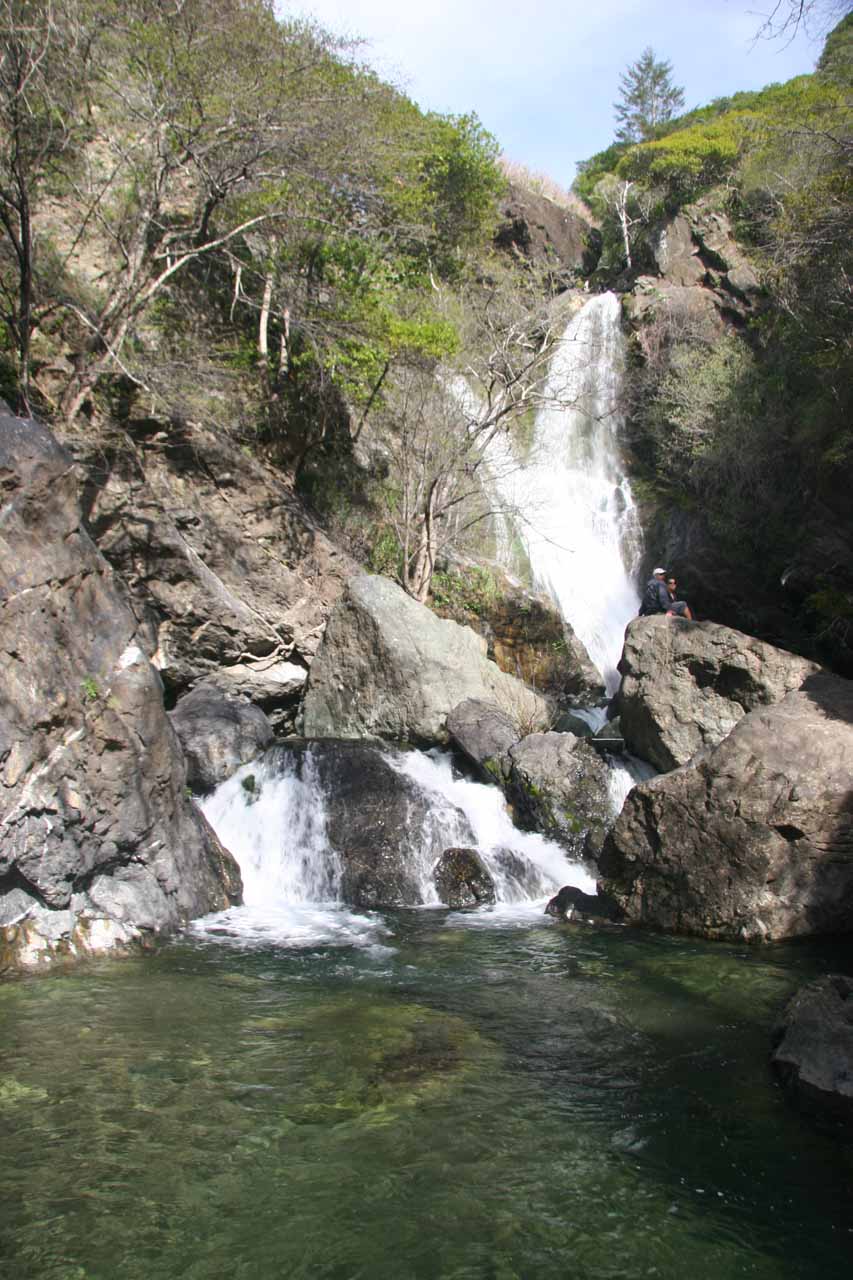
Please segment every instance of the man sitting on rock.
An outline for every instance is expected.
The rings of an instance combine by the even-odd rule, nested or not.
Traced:
[[[674,576],[669,575],[666,579],[666,587],[669,599],[669,604],[666,612],[668,616],[679,616],[691,621],[693,620],[693,615],[686,601],[675,599],[677,583]]]
[[[663,568],[659,567],[654,569],[652,578],[647,582],[642,599],[640,610],[640,616],[649,616],[661,613],[667,613],[671,608],[671,599],[665,581],[667,571]]]

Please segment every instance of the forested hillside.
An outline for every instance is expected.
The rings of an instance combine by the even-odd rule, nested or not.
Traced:
[[[578,251],[527,253],[529,228],[505,217],[507,183],[496,143],[475,118],[428,114],[358,61],[358,51],[309,21],[277,17],[270,0],[191,0],[169,7],[152,0],[11,0],[0,7],[4,51],[0,65],[0,321],[2,394],[19,413],[34,412],[69,432],[119,437],[129,422],[205,423],[289,478],[328,530],[364,564],[396,577],[423,601],[449,547],[482,542],[482,461],[497,433],[528,430],[563,314],[552,299],[573,284],[622,290],[633,335],[633,367],[627,394],[631,463],[642,494],[649,539],[691,570],[700,610],[849,667],[853,621],[848,484],[851,471],[850,17],[832,33],[815,75],[716,102],[655,126],[647,141],[620,141],[585,164],[575,186],[596,229],[539,195],[542,227],[571,219]],[[689,285],[716,298],[712,324],[691,295],[667,293],[661,246],[681,216],[699,269]],[[721,216],[739,255],[733,266],[707,229]]]
[[[685,529],[702,529],[709,606],[794,644],[811,634],[822,656],[850,666],[853,623],[849,486],[853,469],[851,334],[853,330],[853,217],[851,213],[851,83],[853,79],[853,16],[847,16],[831,33],[814,74],[720,100],[657,127],[648,142],[618,142],[583,165],[575,187],[599,215],[604,243],[597,278],[650,300],[633,308],[635,365],[629,404],[633,447],[655,529],[685,556]],[[684,273],[667,269],[679,234],[685,237]]]

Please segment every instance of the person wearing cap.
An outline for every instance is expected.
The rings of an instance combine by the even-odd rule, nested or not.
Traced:
[[[653,575],[647,583],[643,595],[640,610],[640,616],[648,616],[661,613],[665,614],[670,611],[672,602],[666,584],[666,570],[661,567],[653,569]]]

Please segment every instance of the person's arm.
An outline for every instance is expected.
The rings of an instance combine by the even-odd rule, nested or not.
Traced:
[[[658,581],[657,585],[659,608],[664,612],[669,610],[671,603],[670,595],[665,583]]]

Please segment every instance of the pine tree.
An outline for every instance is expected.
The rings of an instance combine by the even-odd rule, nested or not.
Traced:
[[[671,82],[672,66],[670,62],[656,60],[652,47],[647,47],[639,59],[628,67],[620,78],[620,98],[614,105],[616,119],[619,126],[615,135],[620,142],[642,142],[654,137],[657,127],[672,118],[684,105],[684,90]]]

